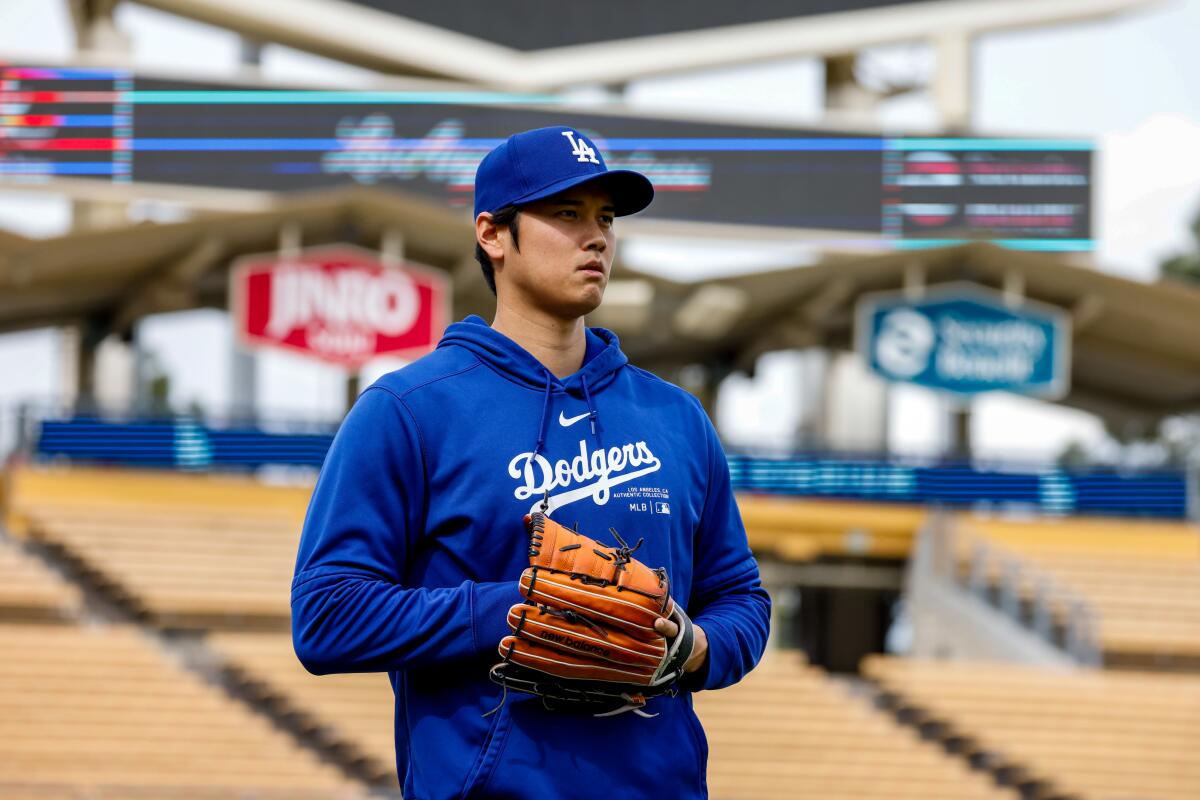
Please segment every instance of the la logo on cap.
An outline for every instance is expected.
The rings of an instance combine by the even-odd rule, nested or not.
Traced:
[[[562,131],[560,134],[568,139],[571,146],[571,153],[577,157],[577,161],[581,163],[588,163],[599,164],[594,150],[582,137],[576,140],[574,131]]]

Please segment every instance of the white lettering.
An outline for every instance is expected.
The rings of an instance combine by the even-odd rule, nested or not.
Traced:
[[[270,314],[265,332],[273,338],[282,339],[297,329],[314,325],[340,333],[398,336],[410,330],[417,321],[420,303],[416,287],[408,276],[396,269],[377,274],[364,270],[344,270],[334,273],[300,264],[284,265],[274,273],[271,290]]]
[[[569,494],[574,498],[590,495],[598,505],[605,505],[610,498],[610,488],[635,476],[633,472],[621,474],[625,466],[646,468],[636,471],[637,476],[657,471],[662,464],[646,443],[642,441],[604,450],[589,451],[586,440],[580,440],[580,454],[570,459],[561,459],[552,463],[544,455],[525,452],[514,456],[508,466],[509,476],[520,483],[513,492],[517,500],[524,500],[543,497],[545,493],[576,486]]]

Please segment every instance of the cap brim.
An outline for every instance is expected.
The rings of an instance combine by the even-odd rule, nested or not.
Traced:
[[[602,173],[587,175],[577,175],[548,185],[515,200],[513,205],[523,205],[547,198],[586,183],[593,183],[608,189],[612,197],[615,216],[624,216],[636,213],[647,207],[654,199],[654,188],[650,180],[640,173],[630,170],[610,170]]]

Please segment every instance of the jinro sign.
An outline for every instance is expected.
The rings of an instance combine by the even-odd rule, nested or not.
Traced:
[[[1002,294],[974,284],[958,283],[933,287],[916,300],[903,293],[865,294],[859,301],[856,328],[857,345],[871,369],[886,379],[913,383],[962,396],[1000,390],[1054,399],[1062,397],[1069,390],[1070,317],[1059,308],[1025,300],[1009,305]]]
[[[250,346],[269,346],[307,353],[318,358],[355,368],[380,355],[415,357],[431,350],[447,325],[448,283],[439,271],[413,264],[385,265],[378,254],[346,245],[306,249],[292,256],[269,254],[238,259],[233,268],[230,305],[240,337]]]

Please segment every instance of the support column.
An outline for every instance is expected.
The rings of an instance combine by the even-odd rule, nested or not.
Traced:
[[[239,343],[235,334],[230,351],[230,411],[233,417],[242,420],[253,420],[257,410],[257,357]]]
[[[951,31],[938,36],[934,42],[937,62],[933,85],[933,98],[943,126],[949,132],[968,132],[971,126],[973,76],[972,35],[966,31]]]
[[[948,454],[954,457],[969,460],[972,455],[971,428],[972,422],[972,412],[970,403],[955,407],[950,410],[950,440],[948,450]]]
[[[825,110],[834,114],[853,115],[857,117],[868,118],[876,111],[880,98],[878,94],[859,83],[856,73],[858,53],[850,52],[824,57],[825,77]]]
[[[74,354],[74,365],[72,404],[77,412],[94,410],[96,406],[96,385],[95,381],[97,354],[98,348],[105,335],[105,327],[95,319],[86,319],[69,330],[66,337],[70,342],[70,348]]]
[[[359,370],[352,368],[346,379],[346,408],[347,414],[353,406],[361,392],[361,379]]]
[[[118,0],[74,0],[68,3],[76,35],[76,50],[80,55],[97,56],[112,56],[127,57],[132,51],[132,45],[129,37],[118,28],[113,17]]]

